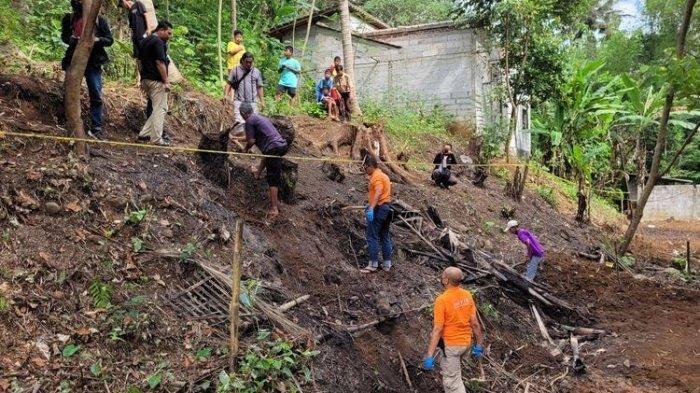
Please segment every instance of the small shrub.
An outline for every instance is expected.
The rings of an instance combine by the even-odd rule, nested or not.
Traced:
[[[143,221],[146,216],[148,212],[147,208],[141,210],[133,211],[127,214],[124,218],[125,223],[135,225],[137,225]]]
[[[297,391],[295,379],[307,382],[313,380],[309,366],[311,357],[318,355],[318,351],[303,350],[284,340],[269,340],[269,331],[260,331],[257,338],[257,342],[250,346],[240,361],[237,373],[229,374],[222,370],[218,377],[219,381],[217,393],[233,392],[251,393],[265,391]]]
[[[542,198],[552,207],[556,209],[558,206],[558,202],[553,187],[541,186],[536,189],[538,194]]]
[[[96,279],[89,285],[88,292],[92,299],[95,307],[100,308],[107,308],[111,305],[112,293],[112,287],[108,284]]]

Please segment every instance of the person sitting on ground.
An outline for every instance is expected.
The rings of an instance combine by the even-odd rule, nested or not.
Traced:
[[[382,170],[378,168],[378,159],[369,153],[363,160],[363,167],[365,172],[369,177],[368,204],[365,209],[367,223],[366,230],[366,238],[369,255],[369,264],[360,272],[364,273],[371,273],[377,271],[379,266],[379,247],[381,246],[383,260],[382,265],[382,269],[387,272],[392,268],[392,261],[393,245],[390,231],[391,219],[391,184],[388,176]]]
[[[527,246],[527,263],[525,272],[525,276],[528,280],[533,281],[537,275],[538,267],[544,260],[544,250],[536,236],[526,229],[521,229],[519,226],[519,222],[515,220],[510,220],[507,225],[504,231],[516,235],[519,240]]]
[[[141,141],[150,141],[155,145],[170,146],[170,141],[164,134],[165,117],[168,111],[168,96],[171,88],[168,77],[168,66],[170,62],[167,52],[167,43],[173,35],[173,25],[163,19],[157,26],[153,34],[144,40],[141,47],[141,60],[142,64],[141,75],[141,88],[153,104],[153,111],[142,128],[138,138]]]
[[[246,102],[251,104],[255,114],[264,109],[264,84],[261,73],[258,68],[253,66],[254,56],[249,52],[245,52],[241,58],[241,64],[233,68],[229,74],[228,81],[225,90],[224,104],[233,91],[234,100],[233,104],[235,121],[233,131],[235,136],[240,136],[244,131],[245,121],[240,114],[240,107],[242,103]]]
[[[452,152],[452,144],[445,144],[442,151],[435,156],[433,163],[436,165],[432,173],[432,178],[439,187],[445,188],[449,188],[457,183],[451,173],[451,165],[457,164],[456,158]]]
[[[330,93],[330,89],[328,87],[324,87],[322,91],[321,101],[319,101],[319,105],[325,110],[326,110],[328,114],[328,118],[333,121],[339,121],[339,117],[337,105],[335,100],[331,97]]]
[[[329,71],[327,69],[324,74],[324,78],[319,81],[316,86],[316,94],[317,102],[327,111],[328,115],[331,120],[338,121],[337,106],[335,101],[331,95],[331,91],[333,88],[333,80]]]
[[[442,340],[444,356],[440,363],[444,392],[449,393],[466,393],[461,373],[463,357],[471,352],[474,357],[479,358],[483,353],[483,337],[477,314],[477,307],[470,292],[460,287],[463,277],[462,271],[456,267],[447,267],[441,275],[441,283],[446,290],[436,298],[434,306],[433,327],[427,352],[422,367],[427,370],[433,370],[435,361],[434,353]],[[476,340],[476,344],[472,346],[472,335]]]
[[[293,59],[294,50],[291,45],[287,45],[284,50],[283,55],[279,62],[278,71],[280,74],[277,91],[275,97],[276,102],[281,98],[282,94],[288,94],[293,100],[296,96],[299,77],[301,73],[301,65],[294,57]]]
[[[245,47],[243,44],[243,33],[239,30],[235,30],[232,37],[231,41],[228,42],[227,47],[227,74],[230,74],[232,70],[236,67],[241,64],[242,57],[246,51]]]
[[[91,137],[99,140],[103,139],[102,129],[103,123],[102,76],[102,66],[108,62],[109,58],[105,49],[113,44],[113,37],[107,21],[103,16],[98,16],[95,28],[95,34],[94,43],[84,73],[90,101],[90,108],[91,126],[87,133]],[[62,22],[61,40],[68,46],[61,63],[63,71],[67,71],[70,65],[79,40],[82,34],[84,25],[82,0],[71,0],[72,12],[64,15]]]
[[[349,75],[345,73],[342,65],[338,65],[336,68],[337,74],[334,79],[334,85],[340,95],[338,103],[341,121],[348,122],[351,120],[351,113],[352,109],[351,104],[351,100],[354,99],[354,89]]]
[[[245,152],[249,152],[254,145],[265,155],[276,157],[263,157],[258,167],[252,169],[255,178],[259,179],[264,168],[267,171],[266,178],[268,186],[269,200],[269,207],[267,215],[269,219],[275,218],[279,214],[278,191],[282,181],[282,158],[287,152],[289,148],[288,143],[282,136],[269,119],[259,114],[255,114],[252,104],[248,102],[243,102],[240,106],[239,112],[245,121],[245,139],[246,141]]]

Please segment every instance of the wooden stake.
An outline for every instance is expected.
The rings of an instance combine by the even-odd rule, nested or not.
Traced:
[[[408,372],[403,358],[400,352],[398,352],[401,368],[410,391],[413,391],[413,388],[409,373]]]
[[[230,372],[235,367],[237,354],[239,347],[238,336],[239,314],[239,300],[241,272],[241,265],[243,220],[237,219],[235,223],[234,236],[234,251],[231,268],[232,269],[231,280],[231,297],[229,307],[230,331],[229,362]]]
[[[690,241],[688,240],[686,240],[686,260],[685,273],[688,274],[690,273],[690,266],[691,254]]]

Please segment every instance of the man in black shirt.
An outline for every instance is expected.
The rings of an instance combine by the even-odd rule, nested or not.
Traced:
[[[133,47],[133,57],[137,59],[139,58],[140,47],[141,43],[149,34],[149,28],[146,16],[147,10],[144,4],[140,1],[122,0],[121,4],[128,12],[127,17],[132,34],[131,35],[131,39]]]
[[[432,178],[439,187],[448,188],[456,184],[456,180],[451,176],[451,165],[457,164],[456,158],[452,152],[452,144],[445,144],[442,151],[435,156],[433,163],[436,165],[432,174]]]
[[[102,139],[103,112],[102,89],[102,66],[110,60],[104,48],[113,45],[113,37],[107,21],[102,16],[98,16],[96,25],[94,43],[84,72],[90,100],[91,127],[88,131],[88,135],[97,139]],[[62,61],[62,70],[67,70],[71,63],[75,49],[82,34],[84,25],[81,0],[71,0],[72,13],[66,14],[62,20],[61,40],[69,46]]]
[[[150,31],[153,27],[148,25],[148,20],[146,16],[147,12],[148,12],[144,4],[140,1],[122,0],[121,3],[123,8],[124,8],[128,11],[127,16],[130,28],[132,33],[131,38],[133,50],[133,56],[136,60],[137,78],[137,85],[140,85],[140,71],[141,67],[140,60],[140,50],[142,41],[150,35]],[[146,117],[150,116],[152,112],[152,103],[149,98],[147,101],[146,113]]]
[[[167,43],[172,36],[172,25],[166,21],[160,21],[153,34],[142,41],[140,54],[141,66],[141,87],[153,104],[153,111],[144,125],[139,135],[139,140],[149,140],[156,145],[169,145],[168,141],[163,138],[163,132],[165,117],[168,110],[168,94],[170,90],[170,84],[168,78],[168,70],[169,60],[167,52]]]

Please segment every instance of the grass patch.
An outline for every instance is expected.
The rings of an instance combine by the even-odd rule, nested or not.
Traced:
[[[452,121],[452,117],[445,113],[443,109],[438,106],[427,108],[420,102],[408,101],[401,104],[389,105],[384,101],[365,100],[361,103],[364,120],[371,123],[383,123],[386,131],[392,140],[394,146],[397,151],[413,151],[427,147],[426,137],[430,136],[446,139],[450,136],[447,130],[448,124]]]

